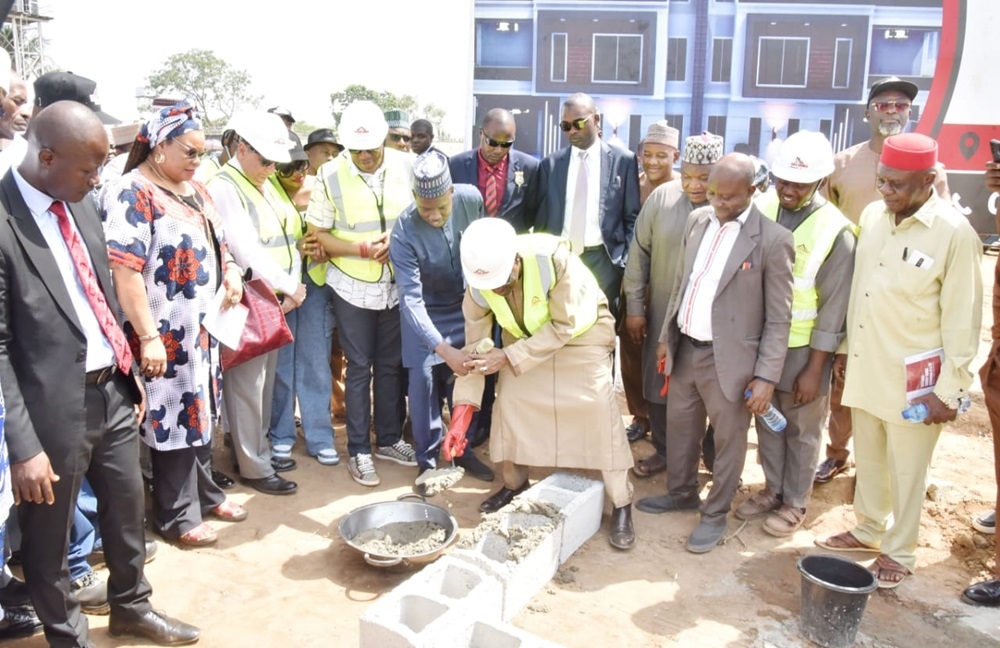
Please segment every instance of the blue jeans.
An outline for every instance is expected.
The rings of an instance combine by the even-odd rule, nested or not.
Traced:
[[[294,419],[294,405],[296,396],[299,402],[300,412],[307,453],[314,456],[321,451],[334,448],[334,433],[331,421],[330,403],[332,379],[329,363],[331,348],[331,337],[335,322],[332,307],[332,290],[324,286],[318,286],[305,274],[303,280],[306,287],[306,298],[302,305],[286,314],[286,319],[295,341],[279,350],[269,434],[272,446],[282,444],[293,445],[296,439]]]
[[[88,481],[83,478],[75,509],[73,524],[71,529],[68,559],[71,580],[75,580],[92,571],[87,559],[92,551],[100,545],[100,536],[97,518],[97,499]]]

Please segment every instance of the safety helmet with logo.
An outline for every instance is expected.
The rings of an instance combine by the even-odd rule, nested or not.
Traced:
[[[471,223],[463,233],[460,245],[460,253],[463,272],[468,286],[480,290],[492,290],[507,283],[514,265],[517,249],[517,235],[513,227],[505,220],[498,218],[481,218]]]
[[[357,101],[348,106],[342,113],[338,129],[342,144],[349,150],[369,150],[376,149],[383,145],[388,131],[388,126],[382,110],[374,103],[370,101]]]
[[[286,163],[291,161],[290,150],[294,145],[289,136],[288,130],[280,117],[274,114],[261,111],[236,112],[227,123],[226,130],[233,130],[243,140],[255,149],[263,158],[279,163]]]
[[[816,183],[834,172],[834,154],[830,142],[822,133],[803,130],[790,135],[781,146],[774,160],[771,172],[775,177],[785,181],[803,184]]]

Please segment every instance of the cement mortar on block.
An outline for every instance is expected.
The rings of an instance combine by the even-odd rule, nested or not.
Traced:
[[[488,572],[477,564],[446,556],[425,567],[395,588],[392,593],[401,596],[407,594],[431,595],[447,601],[451,609],[466,609],[477,618],[500,621],[503,599],[503,585],[496,574]]]
[[[460,609],[453,612],[449,600],[443,597],[400,592],[394,591],[371,606],[360,617],[360,648],[430,648],[440,645],[440,637],[447,636],[450,628],[462,623],[461,618],[465,613]]]
[[[533,499],[551,504],[556,507],[563,516],[562,535],[560,539],[561,546],[559,559],[560,565],[564,562],[600,529],[604,503],[604,487],[602,482],[566,473],[555,473],[533,486],[518,497]]]

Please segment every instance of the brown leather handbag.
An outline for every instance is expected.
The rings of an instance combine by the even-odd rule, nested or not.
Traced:
[[[237,348],[233,350],[221,344],[221,363],[223,372],[250,360],[280,348],[293,341],[293,336],[288,326],[280,305],[270,285],[263,279],[251,279],[244,282],[241,304],[248,308],[248,317]]]

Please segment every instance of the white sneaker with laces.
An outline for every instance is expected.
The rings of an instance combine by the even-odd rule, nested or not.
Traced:
[[[375,470],[374,463],[372,459],[372,455],[363,453],[349,458],[348,466],[349,471],[353,479],[358,483],[362,485],[372,487],[376,486],[381,482]]]
[[[375,451],[375,457],[392,461],[401,465],[408,466],[416,466],[415,450],[410,444],[401,439],[392,445],[384,447],[377,447]]]

